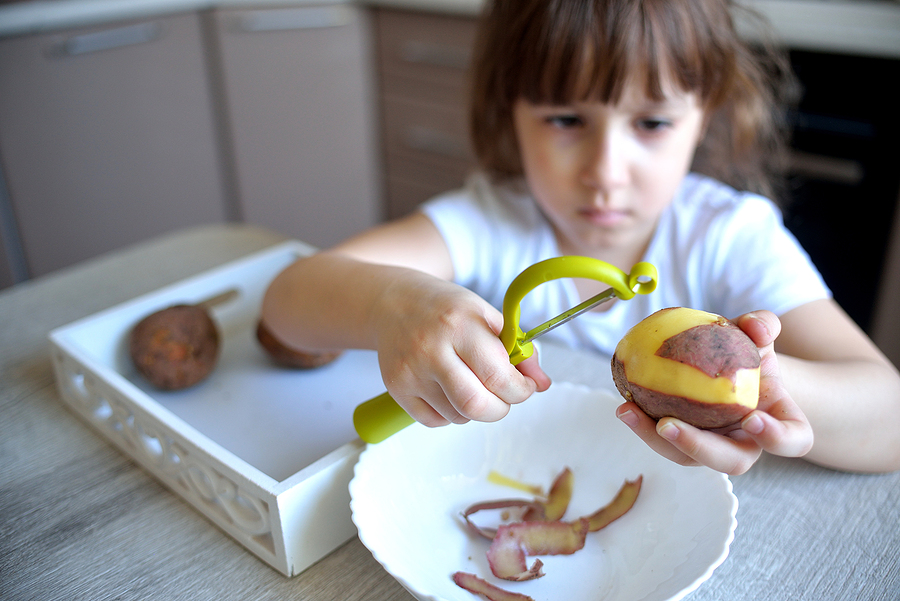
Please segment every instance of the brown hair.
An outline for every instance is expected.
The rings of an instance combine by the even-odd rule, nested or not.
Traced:
[[[729,0],[493,0],[485,7],[476,41],[471,84],[470,125],[473,145],[480,167],[499,180],[520,175],[522,170],[512,119],[513,104],[520,99],[539,104],[563,104],[588,99],[615,104],[632,75],[644,73],[647,96],[655,100],[663,99],[663,82],[668,78],[681,89],[697,93],[708,117],[708,131],[696,154],[693,168],[739,188],[775,196],[773,174],[780,170],[784,136],[776,108],[779,102],[774,81],[790,74],[785,57],[770,44],[754,48],[737,36],[731,12],[739,9]]]

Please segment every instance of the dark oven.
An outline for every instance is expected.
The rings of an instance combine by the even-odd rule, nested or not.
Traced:
[[[791,112],[792,136],[792,157],[785,217],[786,224],[807,250],[840,304],[859,325],[871,333],[874,307],[900,191],[900,121],[897,86],[900,81],[900,60],[859,55],[838,54],[797,50],[791,52],[791,60],[802,89],[799,105]]]

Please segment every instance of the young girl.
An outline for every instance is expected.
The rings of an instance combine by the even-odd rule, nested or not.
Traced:
[[[653,294],[606,305],[553,332],[560,340],[610,356],[626,330],[659,308],[685,305],[734,318],[759,346],[763,371],[759,408],[733,428],[718,432],[701,431],[672,418],[652,421],[632,403],[621,404],[616,415],[659,453],[682,464],[703,464],[734,475],[748,470],[763,450],[845,470],[880,471],[900,469],[900,374],[834,302],[815,268],[784,227],[773,202],[690,171],[703,158],[707,174],[763,193],[775,126],[768,74],[773,63],[762,62],[735,34],[728,0],[496,0],[486,7],[474,60],[471,118],[474,146],[481,168],[464,189],[432,200],[414,214],[358,236],[334,248],[297,261],[273,281],[263,304],[263,322],[285,345],[308,351],[348,348],[376,349],[387,391],[417,420],[429,426],[501,419],[511,407],[551,384],[534,357],[513,368],[498,337],[503,321],[498,309],[509,282],[526,266],[556,255],[583,255],[601,259],[627,271],[641,259],[658,267],[660,286]],[[559,279],[538,287],[523,300],[521,323],[536,325],[602,290],[603,283]]]

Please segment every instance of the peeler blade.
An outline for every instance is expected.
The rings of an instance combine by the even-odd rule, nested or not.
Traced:
[[[604,303],[612,300],[616,298],[615,289],[609,288],[561,314],[526,332],[522,344],[528,343],[560,326],[565,324],[586,312]]]

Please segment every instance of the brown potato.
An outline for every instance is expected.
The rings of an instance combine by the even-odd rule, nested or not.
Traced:
[[[155,387],[165,390],[176,390],[193,386],[208,377],[217,363],[219,352],[219,334],[215,324],[205,309],[194,305],[176,305],[152,314],[141,320],[132,330],[129,342],[130,355],[138,372]]]
[[[256,332],[257,339],[261,345],[267,352],[273,361],[284,366],[302,369],[310,369],[323,366],[335,360],[341,355],[341,351],[319,352],[307,352],[289,348],[279,341],[263,323],[259,320]]]
[[[626,400],[635,402],[642,410],[654,419],[671,416],[704,429],[720,428],[736,423],[756,407],[759,395],[759,352],[752,340],[732,322],[715,314],[680,307],[660,310],[630,329],[617,346],[611,364],[613,379],[619,392]]]

